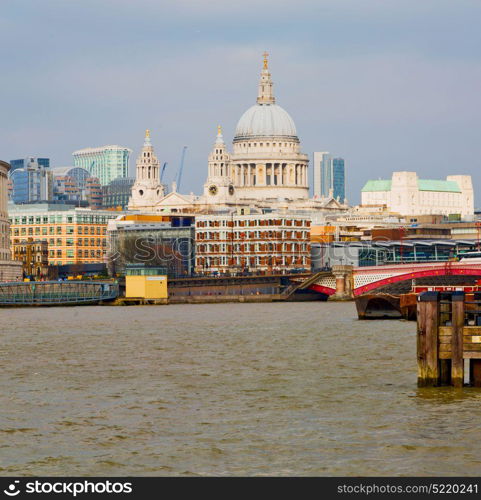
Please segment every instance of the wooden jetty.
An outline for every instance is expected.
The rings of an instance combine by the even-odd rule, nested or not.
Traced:
[[[423,292],[418,296],[417,309],[417,341],[418,387],[449,385],[456,387],[463,387],[466,378],[468,384],[477,387],[481,387],[481,293],[477,292],[470,294],[460,291],[451,292]],[[465,378],[465,363],[468,367],[467,372]]]

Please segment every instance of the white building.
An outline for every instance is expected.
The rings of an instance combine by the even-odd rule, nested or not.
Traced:
[[[264,61],[258,88],[257,102],[242,115],[237,125],[233,143],[233,153],[231,157],[231,176],[239,198],[264,200],[281,198],[296,199],[308,199],[308,157],[302,151],[294,122],[288,113],[276,103],[273,91],[273,85],[268,66],[267,54],[264,54]]]
[[[416,173],[404,171],[402,172],[394,172],[391,180],[369,180],[362,189],[362,207],[384,206],[386,210],[404,215],[443,214],[442,215],[458,214],[465,219],[471,219],[474,215],[474,196],[471,175],[453,175],[447,176],[446,180],[431,180],[419,179]]]
[[[142,206],[143,210],[158,212],[184,212],[203,213],[242,207],[248,207],[253,210],[272,209],[286,209],[306,212],[325,211],[344,211],[348,206],[330,196],[316,199],[309,199],[308,156],[301,151],[301,146],[294,122],[290,116],[283,108],[276,104],[271,76],[268,67],[267,54],[265,54],[258,89],[257,102],[244,113],[238,122],[233,142],[233,153],[228,151],[219,126],[214,146],[208,158],[208,172],[202,196],[179,194],[174,186],[169,195],[160,194],[150,207]],[[133,190],[130,207],[138,206],[138,193]]]

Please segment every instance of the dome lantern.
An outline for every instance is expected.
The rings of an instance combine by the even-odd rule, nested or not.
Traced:
[[[257,102],[259,104],[275,104],[275,98],[273,94],[273,85],[270,72],[268,70],[268,53],[264,52],[263,68],[261,72],[261,77],[259,83]]]

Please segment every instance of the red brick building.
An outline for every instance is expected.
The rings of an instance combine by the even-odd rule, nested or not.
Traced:
[[[289,272],[295,270],[310,270],[310,217],[298,215],[275,214],[271,213],[243,215],[234,214],[218,215],[205,215],[196,217],[196,263],[195,270],[200,273],[273,272]]]

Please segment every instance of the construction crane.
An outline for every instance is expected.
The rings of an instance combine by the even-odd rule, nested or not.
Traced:
[[[160,178],[160,182],[162,182],[165,170],[168,164],[169,163],[165,162],[164,163],[162,167]]]
[[[185,155],[187,148],[187,146],[183,146],[182,154],[181,156],[181,160],[177,177],[177,183],[176,181],[177,187],[177,189],[180,190],[182,178],[183,169],[184,165]]]

